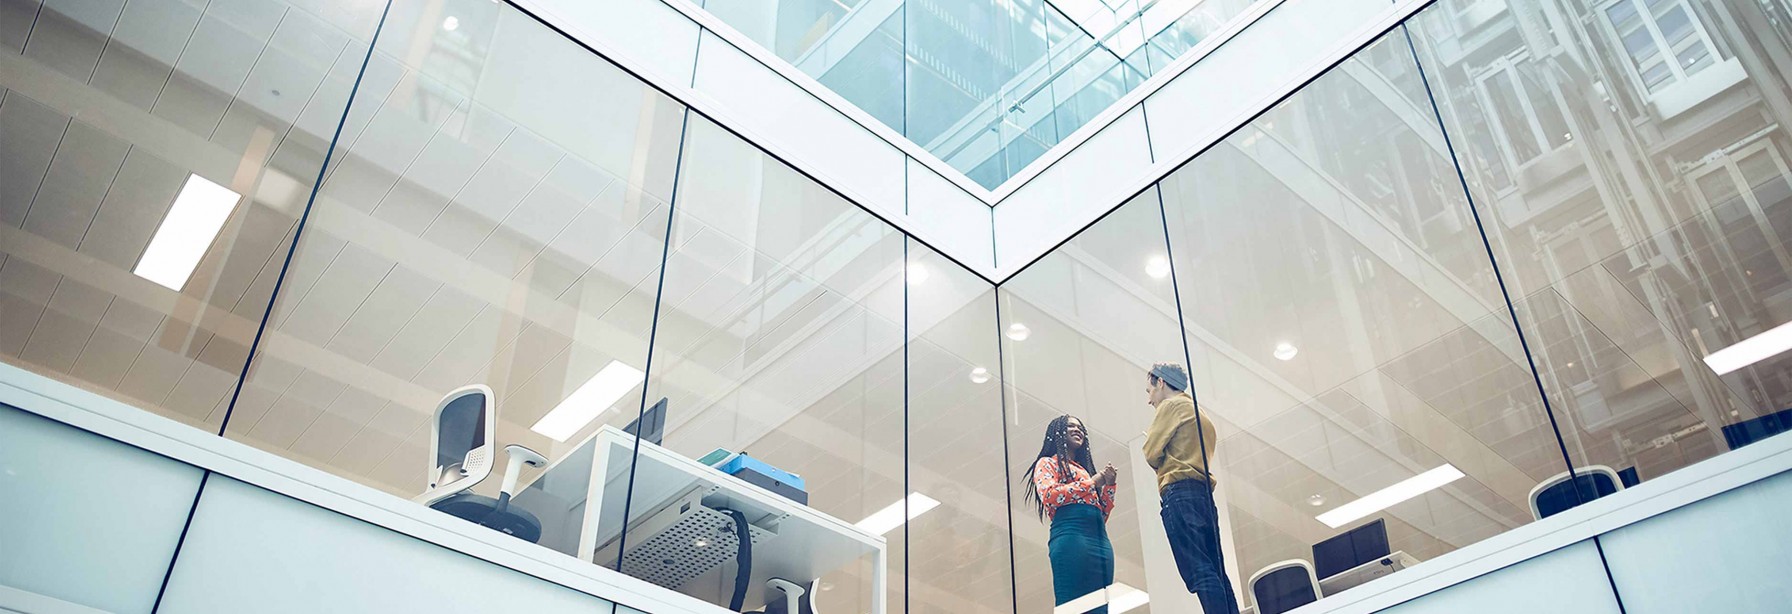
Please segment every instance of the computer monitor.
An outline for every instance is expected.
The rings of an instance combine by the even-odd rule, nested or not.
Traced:
[[[1347,531],[1313,546],[1313,557],[1316,575],[1322,580],[1370,562],[1389,556],[1391,552],[1384,519],[1379,518],[1371,522]]]
[[[624,429],[626,433],[639,435],[642,440],[658,445],[663,443],[664,430],[668,399],[663,397],[638,418],[627,425]]]
[[[1721,430],[1730,449],[1735,449],[1792,429],[1792,408],[1748,420],[1724,426]]]

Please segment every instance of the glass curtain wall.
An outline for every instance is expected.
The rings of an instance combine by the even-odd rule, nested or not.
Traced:
[[[1431,11],[1412,24],[1419,58],[1432,85],[1496,256],[1502,265],[1542,380],[1579,470],[1616,473],[1624,485],[1647,481],[1779,431],[1792,401],[1792,362],[1785,325],[1792,317],[1792,206],[1784,127],[1792,112],[1785,73],[1788,55],[1781,2],[1489,2],[1489,16],[1474,26],[1441,11]]]
[[[1200,611],[1156,511],[1164,505],[1143,448],[1147,370],[1160,361],[1189,364],[1198,419],[1213,423],[1213,446],[1193,448],[1209,469],[1219,560],[1195,579],[1225,577],[1241,606],[1272,612],[1354,588],[1375,578],[1329,549],[1339,539],[1385,540],[1372,565],[1397,571],[1779,433],[1788,415],[1786,340],[1792,218],[1782,119],[1788,110],[1787,38],[1777,3],[1451,0],[1423,11],[1000,286],[1010,429],[1012,476],[1033,466],[1046,419],[1069,413],[1086,425],[1094,467],[1117,466],[1117,497],[1105,528],[1115,567],[1095,601],[1115,610]],[[1020,611],[1040,611],[1090,588],[1049,555],[1054,532],[1025,497],[1011,495]],[[1089,611],[1081,600],[1059,611]]]
[[[644,369],[684,108],[521,13],[484,1],[456,2],[395,2],[387,18],[307,224],[225,435],[409,497],[424,492],[437,403],[449,391],[472,383],[490,387],[497,402],[495,438],[558,459],[582,431],[607,421],[626,423],[633,415],[609,411],[590,425],[541,424],[549,412],[599,374],[639,373]],[[481,486],[496,495],[496,481]]]
[[[704,0],[704,9],[857,107],[988,188],[995,189],[1129,92],[1254,4],[1257,0],[1037,0],[952,2],[936,0],[778,0]]]
[[[1314,545],[1364,525],[1383,536],[1398,565],[1428,560],[1532,521],[1528,500],[1532,487],[1568,469],[1528,361],[1450,157],[1448,142],[1433,117],[1424,88],[1403,30],[1393,31],[1166,179],[1160,186],[1197,400],[1219,434],[1213,457],[1215,497],[1231,527],[1222,540],[1242,576],[1232,578],[1250,603],[1275,607],[1271,592],[1255,590],[1249,579],[1291,560],[1312,566],[1320,594],[1343,592],[1362,580],[1345,573],[1361,560],[1340,567]]]
[[[0,229],[0,325],[5,361],[454,515],[510,494],[508,517],[480,507],[482,522],[549,548],[728,608],[740,566],[731,530],[749,525],[756,551],[742,610],[781,598],[769,579],[789,578],[824,610],[1012,612],[994,286],[512,7],[482,0],[412,0],[342,8],[327,3],[255,1],[197,6],[178,0],[131,0],[106,5],[8,0],[4,6],[5,78],[0,107],[5,228]],[[489,389],[491,432],[454,442],[445,398],[474,384]],[[543,457],[501,493],[508,462],[531,452]]]
[[[8,362],[215,433],[219,431],[293,235],[350,97],[383,9],[382,3],[359,3],[321,12],[310,2],[195,3],[161,0],[90,2],[6,0],[0,11],[0,189],[0,354]]]
[[[505,4],[474,0],[373,3],[0,0],[0,360],[411,500],[477,460],[443,452],[436,413],[448,393],[476,383],[492,390],[492,435],[472,442],[492,470],[451,501],[495,502],[515,444],[542,455],[541,467],[522,467],[503,525],[530,542],[729,608],[743,561],[753,560],[738,612],[801,590],[825,612],[1202,612],[1176,559],[1198,541],[1208,555],[1194,587],[1267,613],[1301,598],[1260,581],[1329,596],[1781,432],[1792,419],[1792,142],[1780,128],[1792,114],[1792,37],[1779,0],[1447,0],[1428,7],[997,288],[719,126]],[[1151,437],[1166,391],[1146,375],[1160,364],[1186,366],[1193,439]],[[779,54],[815,53],[870,2],[777,23]],[[1324,546],[1351,535],[1384,542],[1389,565],[1357,570]],[[1044,26],[970,30],[1002,33],[1047,58],[1063,38]],[[876,28],[921,40],[916,13],[946,8],[897,3]],[[885,93],[913,128],[907,89]],[[1157,38],[1128,57],[1155,63]]]
[[[1168,592],[1176,568],[1169,561],[1163,526],[1158,520],[1156,477],[1141,451],[1154,412],[1143,391],[1146,370],[1156,362],[1181,362],[1184,353],[1156,188],[1139,196],[1000,287],[1018,612],[1089,612],[1090,606],[1054,607],[1066,599],[1109,601],[1105,591],[1123,605],[1147,596],[1147,591]],[[1110,501],[1077,495],[1073,470],[1054,464],[1071,419],[1080,427],[1093,467],[1080,467],[1085,475],[1116,466],[1114,494]],[[1103,566],[1084,559],[1083,549],[1070,545],[1103,524],[1091,517],[1105,516],[1105,534],[1111,551],[1112,579],[1096,570],[1095,579],[1074,575],[1083,568]],[[1182,603],[1151,593],[1139,612],[1193,612]],[[1075,520],[1059,505],[1072,500],[1082,517]]]

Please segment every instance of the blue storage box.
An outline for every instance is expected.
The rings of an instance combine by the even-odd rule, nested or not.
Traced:
[[[721,471],[747,482],[767,489],[774,493],[805,505],[807,504],[807,494],[804,481],[800,476],[777,468],[743,453],[735,456],[717,467]]]

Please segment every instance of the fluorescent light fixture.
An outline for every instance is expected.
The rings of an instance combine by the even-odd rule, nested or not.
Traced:
[[[919,492],[912,492],[909,496],[890,505],[870,515],[855,526],[875,534],[882,535],[927,512],[938,506],[939,502]],[[904,516],[905,501],[907,508],[906,520]]]
[[[1724,375],[1744,368],[1792,349],[1792,322],[1788,322],[1706,356],[1703,360],[1718,375]]]
[[[1150,602],[1148,593],[1122,583],[1115,583],[1054,607],[1053,614],[1080,614],[1107,604],[1109,614],[1120,614],[1140,607]]]
[[[241,197],[237,193],[193,173],[187,180],[133,271],[137,275],[178,292],[182,289],[234,210]]]
[[[1330,527],[1336,529],[1397,504],[1411,499],[1464,477],[1462,472],[1450,464],[1445,464],[1317,516],[1318,520]]]
[[[583,429],[644,380],[643,372],[619,361],[613,361],[588,380],[532,426],[531,430],[564,443]]]

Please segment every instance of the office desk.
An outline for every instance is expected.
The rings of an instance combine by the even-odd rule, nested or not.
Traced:
[[[675,512],[683,503],[700,499],[706,507],[726,507],[744,512],[751,525],[771,527],[776,534],[754,542],[752,573],[746,609],[762,606],[766,580],[775,577],[801,582],[817,578],[870,557],[872,568],[872,614],[886,613],[887,547],[884,537],[742,481],[695,460],[646,441],[640,442],[640,455],[634,466],[634,493],[629,501],[630,460],[634,457],[635,437],[612,426],[604,426],[546,471],[516,497],[516,504],[540,517],[544,526],[541,544],[601,565],[613,565],[616,559],[626,506],[630,524],[627,547],[632,554],[647,538],[655,518]],[[725,606],[732,591],[733,565],[723,566],[673,589]]]
[[[1396,551],[1388,556],[1369,562],[1321,580],[1320,584],[1324,595],[1332,595],[1418,564],[1419,560],[1401,551]]]

